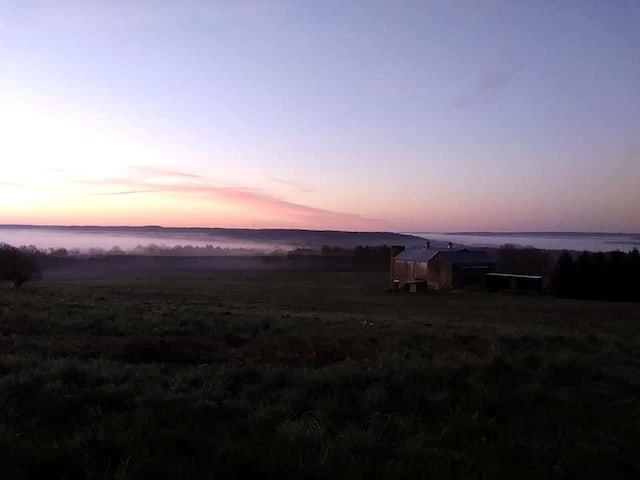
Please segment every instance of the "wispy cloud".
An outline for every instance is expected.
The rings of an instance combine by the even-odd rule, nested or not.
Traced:
[[[148,190],[136,190],[120,191],[102,192],[94,193],[94,195],[103,196],[109,196],[128,195],[132,195],[146,193],[153,193],[157,191],[155,190],[150,189]]]
[[[153,177],[153,176],[168,177],[176,178],[181,179],[192,179],[199,180],[204,178],[203,176],[195,174],[188,172],[179,171],[171,169],[161,167],[143,166],[132,167],[132,171],[136,172]]]
[[[0,188],[4,187],[6,188],[27,190],[48,191],[53,191],[58,190],[54,187],[49,185],[45,185],[33,183],[21,182],[0,182]]]
[[[77,173],[72,171],[72,170],[60,168],[48,168],[44,170],[46,171],[44,172],[51,173],[61,175],[73,175]]]
[[[469,88],[463,92],[454,99],[454,106],[461,108],[468,107],[482,102],[494,96],[503,89],[518,75],[521,70],[521,65],[513,63],[503,63],[489,68],[475,79]]]
[[[284,179],[276,177],[269,178],[275,183],[285,187],[292,190],[302,193],[309,193],[314,190],[308,186],[296,181],[292,180]]]

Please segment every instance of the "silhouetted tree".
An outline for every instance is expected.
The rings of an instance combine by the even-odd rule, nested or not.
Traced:
[[[564,252],[559,258],[551,276],[551,288],[556,295],[562,297],[569,297],[573,295],[574,291],[574,277],[575,273],[573,262],[573,258],[569,252]]]
[[[552,267],[551,257],[546,252],[530,247],[522,248],[509,244],[504,244],[497,252],[497,268],[499,272],[518,274],[540,275],[547,276],[550,274]]]

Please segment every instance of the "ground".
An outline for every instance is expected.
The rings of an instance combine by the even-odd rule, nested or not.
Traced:
[[[163,277],[33,283],[19,289],[0,287],[0,468],[4,478],[89,479],[375,478],[640,478],[640,401],[640,306],[636,304],[597,303],[474,291],[433,294],[387,293],[384,273],[219,273]]]

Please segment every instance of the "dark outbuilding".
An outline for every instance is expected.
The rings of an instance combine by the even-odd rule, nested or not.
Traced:
[[[492,291],[506,291],[516,293],[543,293],[544,289],[544,277],[540,275],[508,274],[510,273],[488,273],[485,281],[488,289]]]

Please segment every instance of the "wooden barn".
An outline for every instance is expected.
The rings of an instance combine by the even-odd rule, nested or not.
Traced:
[[[420,289],[443,290],[448,290],[469,284],[483,284],[484,276],[495,269],[495,260],[484,251],[465,249],[410,248],[405,250],[393,258],[391,275],[393,282],[393,288],[408,289],[413,292]]]

